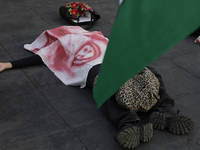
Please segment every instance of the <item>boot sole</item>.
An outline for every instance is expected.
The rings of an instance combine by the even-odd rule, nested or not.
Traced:
[[[130,128],[125,129],[121,132],[120,132],[116,138],[117,142],[121,145],[126,148],[133,148],[137,147],[140,143],[141,142],[147,142],[152,139],[153,135],[153,125],[150,123],[147,124],[142,127],[134,126],[128,127]]]
[[[169,115],[162,113],[157,112],[153,112],[150,116],[150,120],[149,121],[153,124],[153,128],[161,130],[163,130],[167,128],[169,129],[169,131],[175,134],[185,134],[192,130],[195,126],[195,121],[190,118],[186,116],[178,115]]]

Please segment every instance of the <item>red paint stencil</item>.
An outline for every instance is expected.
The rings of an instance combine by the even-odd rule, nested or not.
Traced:
[[[87,41],[84,45],[83,44],[80,48],[76,53],[75,56],[73,63],[73,66],[83,66],[84,64],[94,60],[101,56],[101,50],[99,46],[95,43],[90,40],[91,41]]]

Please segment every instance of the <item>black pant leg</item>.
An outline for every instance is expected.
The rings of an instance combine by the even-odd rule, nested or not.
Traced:
[[[159,94],[160,98],[156,104],[151,108],[151,110],[156,109],[157,109],[162,106],[167,106],[174,107],[174,99],[171,98],[166,91],[166,89],[165,89],[163,81],[161,76],[154,68],[150,67],[147,68],[150,69],[158,79],[160,83]]]
[[[43,64],[43,62],[40,56],[35,54],[29,57],[24,58],[17,60],[11,61],[12,66],[13,70],[15,68],[20,68],[32,66],[37,65]]]
[[[135,111],[127,110],[123,108],[119,105],[118,104],[116,100],[114,95],[108,99],[103,105],[100,109],[104,112],[104,115],[106,115],[106,118],[109,119],[118,130],[124,126],[136,123],[140,121],[140,119]]]
[[[99,74],[99,69],[100,71],[101,64],[100,64],[93,66],[90,70],[87,77],[87,86],[91,88],[92,89],[93,89],[93,85],[95,77]]]
[[[100,108],[100,110],[105,116],[108,120],[112,122],[114,126],[118,129],[125,125],[126,124],[131,124],[139,121],[140,120],[138,116],[134,111],[130,111],[125,109],[118,105],[118,104],[115,99],[114,95],[106,101]],[[89,86],[92,90],[93,88],[93,86],[94,78],[98,75],[99,71],[101,65],[100,64],[91,68],[88,75],[87,80],[87,86]]]

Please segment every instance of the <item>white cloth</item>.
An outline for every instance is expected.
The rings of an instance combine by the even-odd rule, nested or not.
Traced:
[[[33,43],[24,45],[24,48],[31,51],[36,54],[37,54],[41,57],[43,61],[48,67],[64,84],[76,86],[80,84],[81,88],[85,87],[88,73],[89,71],[94,65],[102,63],[108,42],[108,39],[104,37],[102,33],[96,31],[90,32],[85,30],[78,26],[62,26],[60,27],[44,31]]]

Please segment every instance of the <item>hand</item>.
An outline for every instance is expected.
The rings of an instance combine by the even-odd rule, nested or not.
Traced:
[[[3,70],[12,68],[12,64],[9,62],[5,62],[7,63],[0,63],[0,72],[4,71]]]

